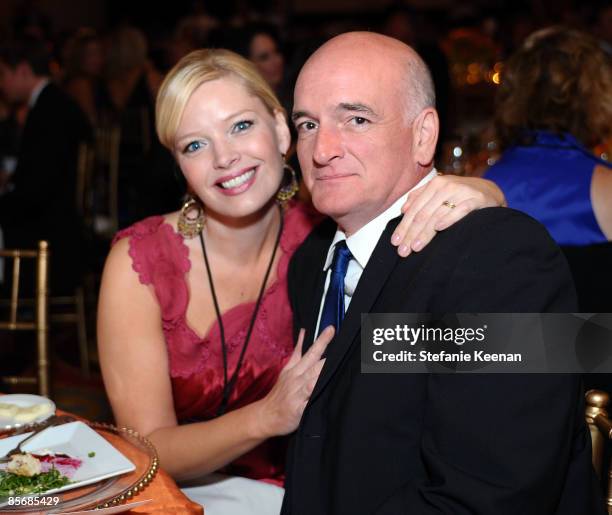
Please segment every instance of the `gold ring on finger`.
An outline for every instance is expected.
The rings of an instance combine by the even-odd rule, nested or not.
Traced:
[[[454,209],[456,206],[457,205],[448,200],[445,200],[442,204],[442,205],[451,209]]]

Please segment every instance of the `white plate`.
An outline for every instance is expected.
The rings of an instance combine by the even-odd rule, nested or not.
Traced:
[[[8,395],[0,395],[0,403],[13,404],[22,407],[31,407],[29,406],[44,404],[49,406],[48,412],[28,422],[21,422],[13,418],[9,418],[0,416],[0,430],[4,430],[22,426],[22,425],[31,424],[43,421],[55,413],[56,406],[55,406],[54,402],[47,398],[42,396],[26,394],[12,394]]]
[[[44,494],[50,494],[80,487],[105,479],[135,470],[135,465],[116,449],[105,439],[84,423],[78,421],[58,426],[51,427],[41,433],[24,445],[23,450],[32,453],[50,451],[54,453],[62,453],[81,460],[82,464],[76,471],[71,479],[71,483],[60,488],[49,490]],[[27,433],[0,440],[0,456],[3,456],[31,433]],[[96,454],[89,458],[90,453]]]

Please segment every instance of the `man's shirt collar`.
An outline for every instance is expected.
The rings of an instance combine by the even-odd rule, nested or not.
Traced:
[[[345,233],[338,228],[328,250],[323,269],[327,271],[332,263],[335,246],[339,241],[346,240],[347,245],[353,256],[363,270],[368,262],[380,237],[384,231],[389,221],[401,215],[401,208],[411,191],[425,185],[437,175],[437,171],[434,167],[428,174],[419,181],[413,188],[403,195],[382,213],[368,223],[356,232],[347,238]]]

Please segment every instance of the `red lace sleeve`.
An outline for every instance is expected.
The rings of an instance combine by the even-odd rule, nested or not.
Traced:
[[[188,294],[185,274],[190,270],[189,252],[180,235],[176,233],[170,224],[164,223],[163,216],[155,216],[143,220],[121,231],[115,237],[112,244],[125,237],[129,238],[129,254],[132,260],[132,266],[142,284],[152,285],[161,308],[163,321],[167,323],[174,320],[185,312],[188,301]]]
[[[286,230],[281,241],[281,246],[284,252],[292,255],[293,253],[305,239],[314,227],[322,221],[325,217],[318,212],[309,203],[299,202],[292,202],[285,214],[284,219]]]

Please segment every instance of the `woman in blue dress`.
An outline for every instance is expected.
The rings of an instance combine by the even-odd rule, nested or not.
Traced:
[[[545,225],[551,235],[566,252],[576,283],[582,311],[610,311],[612,283],[609,266],[612,261],[612,174],[612,165],[588,150],[612,137],[612,57],[605,52],[595,38],[576,30],[560,27],[552,27],[533,33],[506,64],[497,99],[496,129],[503,153],[500,160],[487,171],[486,177],[497,183],[505,194],[509,207],[524,211]]]

